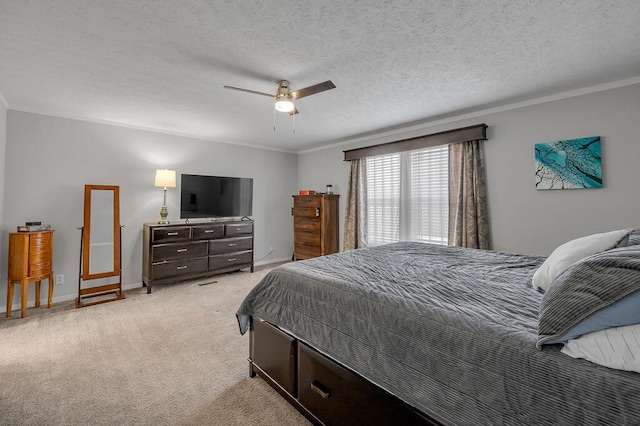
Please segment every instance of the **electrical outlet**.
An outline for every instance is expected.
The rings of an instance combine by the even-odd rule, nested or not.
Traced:
[[[60,274],[55,276],[55,285],[63,285],[64,283],[64,274]]]

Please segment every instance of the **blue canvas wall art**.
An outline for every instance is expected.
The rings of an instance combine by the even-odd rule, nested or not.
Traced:
[[[565,189],[602,188],[602,173],[600,140],[599,136],[535,144],[536,177],[536,189]]]

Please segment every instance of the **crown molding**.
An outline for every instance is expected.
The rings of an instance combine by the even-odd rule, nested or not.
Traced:
[[[638,84],[640,84],[640,76],[630,78],[574,90],[568,91],[524,101],[517,102],[501,106],[484,109],[468,113],[421,123],[416,125],[412,125],[387,131],[382,130],[378,133],[355,137],[344,141],[305,150],[297,151],[297,155],[310,153],[343,146],[365,141],[370,141],[373,139],[388,138],[401,135],[417,130],[428,129],[432,127],[477,117],[526,107],[555,101],[618,88]],[[389,142],[386,139],[380,143]]]

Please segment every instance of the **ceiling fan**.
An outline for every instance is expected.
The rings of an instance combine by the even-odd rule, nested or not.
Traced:
[[[277,91],[275,95],[242,88],[234,87],[225,85],[224,88],[236,90],[255,94],[270,97],[275,100],[275,110],[282,112],[286,112],[293,116],[299,112],[294,105],[294,101],[315,94],[328,90],[336,88],[336,86],[330,80],[304,88],[295,91],[291,91],[290,82],[285,80],[277,82]]]

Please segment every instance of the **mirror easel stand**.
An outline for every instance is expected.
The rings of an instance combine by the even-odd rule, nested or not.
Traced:
[[[78,288],[78,295],[75,307],[79,308],[124,299],[125,297],[122,291],[121,246],[122,226],[120,225],[119,202],[119,187],[104,185],[85,185],[84,204],[84,226],[76,229],[81,230],[81,237]],[[87,281],[98,281],[98,285],[86,286]]]
[[[83,279],[83,245],[84,227],[78,227],[77,229],[81,231],[81,242],[78,285],[78,296],[76,299],[76,308],[85,307],[118,300],[125,299],[125,297],[122,291],[122,272],[121,268],[119,269],[117,277],[118,277],[117,283],[105,284],[99,286],[83,288],[83,282],[100,278]],[[90,299],[95,297],[103,297],[102,299],[85,302],[85,299]],[[125,225],[121,225],[119,231],[121,237],[121,229]],[[121,247],[119,253],[119,257],[121,260]],[[113,296],[105,298],[104,297],[109,295]]]

